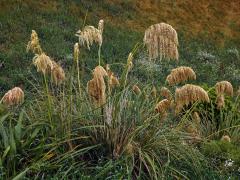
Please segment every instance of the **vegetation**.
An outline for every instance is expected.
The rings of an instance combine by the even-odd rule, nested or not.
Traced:
[[[98,26],[91,26],[87,24],[97,24],[96,17],[92,15],[93,9],[98,7],[95,1],[88,3],[83,1],[81,18],[76,18],[77,10],[73,8],[78,2],[72,1],[68,7],[64,9],[64,0],[49,7],[59,6],[60,12],[53,9],[49,12],[43,4],[37,8],[35,2],[13,1],[15,10],[1,17],[1,25],[16,28],[24,21],[28,25],[19,29],[20,33],[14,33],[14,37],[3,27],[5,33],[0,38],[3,43],[0,59],[3,64],[0,76],[0,179],[47,179],[51,178],[66,179],[149,179],[238,179],[240,175],[240,95],[236,88],[240,84],[238,64],[239,56],[236,44],[233,48],[219,49],[214,44],[207,49],[206,43],[199,40],[186,40],[181,31],[177,32],[174,27],[164,23],[154,25],[147,29],[144,38],[142,31],[131,31],[100,20]],[[120,6],[117,0],[115,5],[103,3],[103,7],[108,8],[111,13],[118,13],[120,7],[133,7],[134,1],[125,1]],[[33,16],[22,19],[19,15],[23,12]],[[125,13],[123,17],[135,16],[134,13]],[[4,0],[0,4],[7,5]],[[31,18],[38,19],[33,22]],[[178,59],[178,62],[171,59]]]

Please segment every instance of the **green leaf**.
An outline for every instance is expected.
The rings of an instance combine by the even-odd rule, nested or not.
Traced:
[[[23,110],[20,114],[17,125],[15,127],[15,137],[18,143],[19,142],[20,142],[22,135],[22,128],[23,114]]]
[[[29,172],[29,168],[27,168],[22,172],[20,173],[11,180],[20,180],[24,178],[27,172],[28,170]]]

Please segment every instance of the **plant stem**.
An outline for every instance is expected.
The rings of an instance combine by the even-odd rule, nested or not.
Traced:
[[[48,101],[48,115],[51,126],[52,127],[53,127],[52,122],[52,113],[51,115],[52,111],[51,108],[52,110],[51,105],[51,99],[49,93],[48,85],[45,73],[44,76],[44,81],[47,95]]]

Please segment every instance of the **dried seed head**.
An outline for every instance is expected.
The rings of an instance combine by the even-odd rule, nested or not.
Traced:
[[[180,88],[178,88],[176,89],[175,94],[176,107],[175,112],[178,113],[182,110],[185,105],[187,106],[188,105],[197,101],[206,102],[210,102],[208,94],[204,89],[199,86],[188,84],[187,84]]]
[[[99,66],[95,67],[95,69],[93,71],[93,77],[96,78],[104,78],[105,76],[109,76],[108,75],[105,69],[101,66]]]
[[[215,86],[217,96],[218,95],[223,94],[224,96],[224,94],[229,96],[233,96],[233,88],[231,83],[227,81],[220,81],[222,82],[217,82]]]
[[[132,60],[133,62],[133,55],[130,51],[127,61],[128,72],[129,71],[132,69],[133,65]]]
[[[155,86],[154,85],[151,92],[151,96],[154,98],[158,97],[157,96],[157,90]]]
[[[192,68],[183,66],[176,68],[171,71],[170,75],[167,76],[166,81],[167,81],[169,85],[175,85],[179,83],[184,82],[188,80],[196,80],[196,75]]]
[[[136,85],[135,84],[132,88],[132,90],[133,90],[135,94],[140,94],[141,92],[140,88]]]
[[[100,47],[102,44],[102,35],[99,29],[94,28],[96,27],[90,26],[85,26],[81,32],[81,30],[77,31],[76,36],[80,37],[79,38],[79,44],[82,46],[86,46],[90,51],[90,47],[94,42],[97,43]]]
[[[79,57],[79,52],[80,52],[79,48],[79,44],[77,43],[75,43],[74,48],[74,60],[77,61],[78,61]]]
[[[163,58],[174,59],[178,60],[179,56],[177,47],[178,45],[178,39],[176,30],[170,25],[165,23],[158,23],[160,24],[155,24],[150,26],[145,32],[144,38],[143,40],[147,47],[149,54],[149,58],[151,59],[155,59],[159,57],[159,55],[161,59]]]
[[[201,120],[200,116],[199,116],[198,112],[194,112],[192,117],[193,117],[194,122],[198,125],[200,124]]]
[[[41,45],[40,47],[38,36],[35,30],[32,30],[31,39],[28,43],[27,46],[27,52],[31,50],[33,53],[37,54],[41,54],[42,52]]]
[[[103,32],[104,26],[104,20],[100,20],[98,25],[98,29],[102,35]]]
[[[221,94],[217,96],[216,100],[217,108],[220,109],[224,108],[225,104],[225,99],[223,94]]]
[[[56,63],[57,62],[52,61],[53,65],[52,72],[51,70],[53,80],[57,86],[58,85],[61,84],[65,79],[65,73],[61,66]]]
[[[98,66],[94,69],[93,74],[93,79],[89,81],[88,80],[87,87],[88,93],[90,96],[92,100],[96,106],[102,106],[106,101],[106,97],[105,90],[106,92],[106,87],[104,79],[105,76],[107,76],[107,72],[105,70],[102,66]]]
[[[222,136],[221,141],[227,142],[231,142],[231,138],[227,135],[223,135],[225,136]]]
[[[53,68],[53,63],[49,56],[48,56],[44,53],[43,53],[39,55],[37,53],[33,59],[33,64],[37,67],[37,71],[40,72],[41,72],[45,75],[46,73],[51,72],[51,71]]]
[[[160,91],[160,95],[165,98],[169,100],[171,100],[172,99],[172,95],[169,89],[165,87],[162,87]]]
[[[10,90],[5,94],[0,102],[2,102],[8,106],[20,104],[24,101],[24,93],[21,88],[17,87],[14,88]]]
[[[112,88],[116,86],[119,86],[120,84],[118,80],[118,79],[110,69],[110,68],[109,64],[107,64],[105,69],[106,69],[108,75],[109,81],[109,86]]]
[[[171,103],[168,99],[165,99],[161,101],[155,106],[155,111],[158,113],[162,114],[162,115],[167,113],[167,112],[170,107]]]

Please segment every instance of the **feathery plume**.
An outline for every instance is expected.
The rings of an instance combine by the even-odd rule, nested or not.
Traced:
[[[57,86],[58,85],[61,84],[65,79],[65,73],[62,67],[56,63],[57,62],[52,61],[53,65],[52,72],[51,70],[53,80]]]
[[[37,71],[40,72],[41,72],[45,75],[46,73],[51,72],[51,71],[53,68],[53,62],[50,58],[49,56],[48,56],[44,53],[43,53],[39,55],[37,53],[33,59],[33,64],[37,67]]]
[[[31,40],[28,42],[27,47],[27,52],[31,50],[33,53],[37,54],[41,54],[42,52],[41,45],[40,47],[38,36],[35,30],[32,30],[31,36]]]
[[[79,57],[79,43],[75,43],[74,48],[74,60],[77,61],[78,61]]]
[[[225,104],[225,98],[223,94],[219,94],[221,95],[217,95],[216,102],[218,110],[219,109],[220,109],[224,108]]]
[[[24,93],[21,88],[17,87],[14,87],[14,88],[8,91],[3,97],[0,102],[2,102],[8,106],[20,104],[24,101]]]
[[[159,57],[159,55],[161,59],[163,58],[174,59],[178,60],[179,56],[177,47],[178,45],[178,39],[176,30],[170,25],[165,23],[158,23],[160,24],[155,24],[150,26],[145,32],[144,38],[143,40],[147,47],[150,59],[155,59]]]
[[[165,87],[162,87],[160,91],[160,95],[165,98],[169,100],[171,100],[172,99],[172,95],[169,89]]]
[[[104,77],[108,75],[104,68],[101,66],[97,66],[93,71],[93,79],[89,81],[88,80],[87,87],[88,93],[93,101],[97,106],[101,106],[101,105],[105,104],[106,100],[106,96],[105,91],[106,91],[106,87],[104,79]]]
[[[215,86],[217,96],[218,95],[223,94],[224,96],[224,94],[229,96],[233,96],[233,88],[231,83],[227,81],[220,81],[222,82],[217,82]]]
[[[231,142],[231,138],[227,135],[223,135],[225,136],[222,136],[221,141],[227,142]]]
[[[98,25],[98,29],[102,35],[103,32],[104,26],[104,20],[100,20]]]
[[[118,79],[110,69],[109,64],[107,64],[105,70],[106,68],[107,75],[108,73],[109,83],[110,87],[112,88],[116,86],[119,86],[120,84],[118,80]]]
[[[94,42],[97,43],[100,47],[102,44],[102,34],[100,30],[95,28],[94,26],[85,26],[81,32],[81,30],[77,31],[75,35],[79,37],[79,44],[82,46],[86,46],[90,51],[90,47]]]
[[[204,89],[199,86],[188,84],[187,84],[180,88],[175,89],[177,90],[175,92],[176,110],[175,108],[176,113],[179,113],[183,108],[186,104],[186,106],[197,101],[206,102],[210,102],[208,94]]]
[[[132,88],[132,90],[133,90],[135,94],[140,94],[141,92],[140,88],[135,84]]]
[[[165,116],[166,115],[168,110],[170,107],[171,102],[167,99],[164,99],[160,101],[155,107],[155,111],[158,113],[160,113],[160,114]]]
[[[200,124],[201,120],[201,119],[198,112],[194,112],[192,117],[193,117],[194,122],[198,125]]]
[[[167,76],[166,80],[170,86],[175,85],[179,83],[184,82],[188,80],[196,80],[196,75],[192,68],[188,67],[182,66],[174,69],[172,69],[171,73]]]

